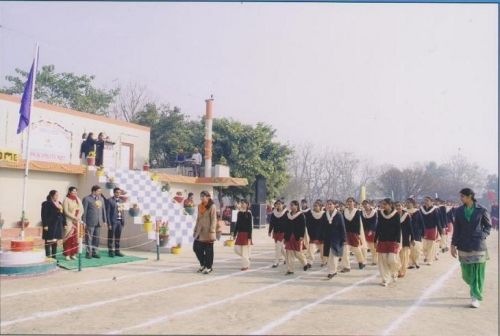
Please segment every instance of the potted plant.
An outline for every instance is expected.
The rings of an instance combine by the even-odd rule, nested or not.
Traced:
[[[113,189],[117,186],[115,182],[114,177],[109,177],[108,181],[106,183],[106,188],[109,189]]]
[[[147,158],[144,163],[143,167],[143,171],[149,171],[150,166],[149,163],[149,159]]]
[[[174,254],[180,254],[181,252],[181,243],[176,244],[178,245],[172,247],[171,249],[171,253]]]
[[[159,181],[160,177],[158,173],[155,172],[151,174],[151,180],[154,181]]]
[[[151,215],[147,214],[143,215],[143,224],[145,232],[149,232],[153,231],[153,223],[151,221]]]
[[[168,222],[161,222],[160,226],[159,227],[159,234],[160,246],[162,247],[166,247],[168,243],[169,239],[169,233]]]
[[[94,151],[90,151],[87,156],[87,165],[90,166],[94,166],[95,164],[96,152]]]
[[[96,171],[96,176],[100,177],[105,176],[105,172],[104,167],[100,166],[102,167],[98,167]]]
[[[137,203],[134,203],[132,207],[130,208],[129,209],[129,215],[132,217],[138,217],[140,214],[140,208],[139,208]]]
[[[119,197],[122,202],[126,203],[128,201],[129,197],[126,191],[125,190],[121,190],[121,193]]]
[[[193,215],[195,210],[195,209],[194,205],[190,204],[186,204],[188,205],[185,205],[184,209],[186,213],[186,214],[191,215]]]
[[[235,245],[235,241],[231,236],[230,238],[224,241],[224,246],[233,247]]]
[[[161,191],[164,192],[169,192],[171,187],[170,188],[170,184],[168,183],[166,183],[162,185]]]
[[[220,159],[219,164],[222,165],[227,166],[227,161],[225,157],[223,155]]]
[[[28,227],[30,223],[29,220],[30,219],[24,218],[24,220],[21,220],[16,223],[20,226],[18,227],[20,227],[24,229]]]

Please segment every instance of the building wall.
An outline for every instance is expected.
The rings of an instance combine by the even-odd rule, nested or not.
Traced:
[[[58,191],[60,201],[64,200],[69,185],[78,187],[80,180],[80,175],[43,172],[37,171],[31,171],[29,174],[27,193],[26,217],[30,220],[30,227],[39,226],[41,219],[40,215],[41,209],[41,204],[46,198],[50,190],[54,189]],[[0,210],[1,216],[4,221],[4,228],[10,228],[17,227],[17,222],[21,219],[22,204],[23,182],[24,170],[0,168]]]
[[[79,152],[83,133],[94,132],[95,136],[100,132],[104,132],[109,136],[110,140],[116,143],[113,149],[113,159],[119,166],[121,159],[121,149],[123,143],[134,144],[133,169],[141,169],[144,162],[149,156],[150,133],[148,128],[124,122],[80,112],[68,110],[45,104],[36,104],[33,109],[31,119],[33,127],[44,125],[52,130],[55,135],[49,136],[45,139],[40,134],[32,145],[42,149],[51,147],[50,137],[58,139],[68,138],[69,155],[60,161],[49,159],[31,158],[42,161],[55,161],[63,163],[79,164]],[[0,94],[0,149],[13,150],[23,154],[23,136],[16,134],[19,117],[19,111],[20,103],[13,101],[14,97]],[[59,149],[57,143],[52,145],[54,153]],[[43,143],[46,139],[47,143]]]

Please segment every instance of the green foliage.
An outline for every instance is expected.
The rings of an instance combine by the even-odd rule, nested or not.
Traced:
[[[86,75],[79,76],[72,73],[56,73],[54,65],[46,65],[41,68],[37,74],[35,90],[35,99],[43,102],[94,114],[107,116],[109,107],[119,93],[119,89],[104,90],[95,88],[93,84],[95,77]],[[22,95],[26,81],[28,76],[28,72],[15,68],[16,76],[9,75],[4,78],[12,84],[8,87],[1,88],[0,92],[16,95]]]
[[[275,131],[271,126],[260,123],[255,126],[247,125],[230,119],[220,118],[213,121],[213,162],[226,162],[230,169],[232,177],[248,178],[249,186],[242,188],[229,187],[224,189],[224,194],[239,197],[247,197],[253,194],[253,185],[256,176],[260,174],[267,179],[268,197],[273,198],[280,195],[279,194],[288,181],[288,175],[286,169],[286,162],[292,151],[289,147],[274,141]],[[173,166],[179,148],[183,148],[188,158],[193,151],[194,147],[198,147],[202,153],[204,146],[204,119],[196,121],[190,120],[175,106],[173,110],[167,105],[146,104],[145,108],[137,113],[133,121],[142,125],[151,127],[151,135],[150,158],[156,160],[160,167]]]
[[[186,154],[191,153],[196,145],[195,140],[199,139],[198,135],[203,132],[201,123],[188,120],[178,107],[171,108],[167,105],[158,105],[154,103],[148,103],[142,110],[137,113],[131,121],[143,125],[151,127],[150,158],[151,162],[156,160],[158,166],[163,167],[173,166],[179,149],[183,148]]]

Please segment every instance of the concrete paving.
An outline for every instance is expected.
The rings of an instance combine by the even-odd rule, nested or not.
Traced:
[[[445,253],[433,266],[423,266],[418,270],[408,270],[406,277],[385,288],[379,285],[380,279],[375,265],[360,271],[352,260],[352,271],[327,281],[326,272],[317,262],[310,271],[303,272],[297,263],[294,276],[285,276],[285,266],[281,265],[276,269],[271,268],[273,256],[273,243],[264,230],[255,230],[251,270],[240,273],[240,262],[231,247],[224,247],[222,241],[216,243],[214,273],[209,275],[198,274],[196,258],[190,247],[185,247],[180,255],[162,254],[159,262],[153,253],[127,251],[128,254],[149,257],[147,261],[85,269],[81,272],[61,270],[44,276],[16,279],[0,279],[1,298],[0,333],[5,334],[107,334],[292,334],[345,335],[498,335],[498,233],[494,231],[488,240],[491,260],[487,264],[485,299],[479,309],[469,308],[470,301],[468,288],[462,280],[457,260]]]

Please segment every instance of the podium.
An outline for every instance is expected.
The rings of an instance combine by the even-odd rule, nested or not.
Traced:
[[[114,148],[114,143],[105,141],[104,143],[103,154],[103,166],[106,168],[117,168],[116,165],[116,154]]]

